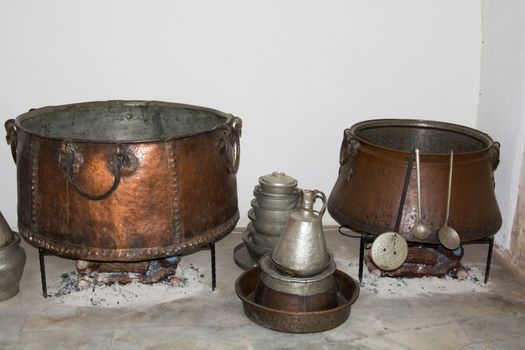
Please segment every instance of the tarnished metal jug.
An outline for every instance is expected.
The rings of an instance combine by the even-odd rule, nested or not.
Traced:
[[[316,190],[301,190],[302,194],[302,198],[298,209],[291,213],[286,227],[280,239],[274,248],[272,254],[272,259],[277,268],[282,270],[292,275],[303,276],[310,276],[325,270],[333,261],[332,255],[327,248],[324,236],[322,224],[322,217],[326,209],[326,197],[323,192]],[[314,203],[319,197],[323,202],[323,208],[317,213],[314,209]]]
[[[20,236],[16,233],[12,232],[5,219],[0,212],[0,242],[3,242],[0,245],[0,301],[8,299],[12,297],[18,293],[20,281],[22,277],[26,259],[25,251],[20,245]]]
[[[0,247],[3,247],[10,243],[14,238],[14,235],[3,215],[2,215],[0,211]]]

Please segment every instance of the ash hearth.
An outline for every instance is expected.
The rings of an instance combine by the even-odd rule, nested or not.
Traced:
[[[454,277],[459,274],[464,273],[465,269],[460,262],[463,255],[463,248],[461,247],[453,252],[438,245],[430,246],[418,246],[412,246],[408,248],[408,254],[406,259],[402,266],[392,271],[384,271],[378,268],[373,262],[369,253],[366,259],[366,264],[370,272],[374,272],[383,277],[420,277],[427,276],[442,277],[446,275]]]
[[[104,285],[139,283],[144,285],[166,282],[172,284],[178,284],[182,281],[176,276],[177,268],[181,260],[181,256],[177,256],[155,260],[123,263],[119,262],[102,262],[78,260],[76,263],[77,271],[74,275],[62,274],[63,280],[69,286],[78,289],[83,289],[89,286]],[[39,255],[43,297],[46,298],[49,296],[47,286],[45,263],[45,256],[55,255],[43,249],[39,249]],[[210,243],[201,250],[210,250],[211,256],[211,272],[212,292],[216,287],[215,243]],[[198,269],[190,264],[190,268],[198,273]],[[75,278],[74,283],[72,279],[73,275]]]
[[[370,251],[366,254],[367,251],[376,237],[371,235],[360,235],[359,276],[359,280],[362,281],[363,275],[363,270],[365,263],[370,273],[371,272],[381,277],[449,277],[463,279],[468,275],[469,268],[467,268],[460,263],[463,256],[464,250],[463,246],[453,251],[447,249],[440,245],[424,245],[409,243],[407,258],[403,264],[398,268],[392,271],[385,271],[378,268],[373,262],[370,255]],[[468,244],[486,244],[488,247],[484,281],[487,284],[489,276],[493,249],[494,237],[490,236],[488,238],[471,242]],[[339,231],[344,235],[350,236],[340,229]]]
[[[85,284],[88,282],[96,284],[114,284],[112,283],[127,284],[133,282],[137,282],[149,284],[155,283],[166,280],[175,275],[177,267],[181,259],[179,256],[168,258],[138,262],[120,263],[122,262],[97,262],[81,260],[77,261],[76,265],[79,276],[79,284]]]
[[[93,306],[117,308],[134,305],[155,304],[164,303],[194,295],[203,291],[207,290],[205,283],[206,276],[200,272],[199,267],[181,262],[177,268],[177,272],[176,276],[159,283],[148,284],[133,282],[126,284],[115,283],[111,285],[103,284],[96,284],[88,282],[80,288],[78,283],[80,276],[75,270],[61,275],[57,287],[51,288],[50,293],[56,303],[75,306]]]

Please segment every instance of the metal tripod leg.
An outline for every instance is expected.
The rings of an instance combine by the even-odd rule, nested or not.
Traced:
[[[489,236],[491,237],[487,238],[489,247],[488,248],[487,260],[486,265],[485,275],[484,282],[486,284],[488,282],[491,264],[492,255],[493,251],[494,240],[494,236]]]
[[[214,243],[210,243],[211,260],[211,264],[212,282],[212,291],[215,291],[216,287],[216,269],[215,250],[215,245]]]
[[[358,276],[360,283],[362,280],[364,263],[364,252],[366,245],[366,235],[362,235],[360,239],[360,243],[359,260],[359,269]]]
[[[47,290],[47,285],[45,267],[45,250],[41,248],[38,249],[39,253],[39,258],[40,266],[41,280],[43,297],[46,298],[48,297]]]

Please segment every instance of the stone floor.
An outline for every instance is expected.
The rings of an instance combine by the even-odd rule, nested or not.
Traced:
[[[234,292],[234,281],[241,271],[234,263],[232,256],[233,247],[241,241],[241,233],[235,232],[217,244],[218,289],[214,292],[208,289],[186,298],[160,304],[127,308],[77,307],[58,304],[53,298],[42,299],[36,249],[25,246],[28,259],[19,294],[14,298],[0,303],[0,349],[227,349],[472,349],[525,349],[525,278],[506,264],[499,255],[495,254],[487,293],[432,294],[400,298],[381,298],[363,291],[353,308],[349,320],[336,329],[316,334],[295,335],[276,332],[255,325],[244,316],[241,304]],[[327,242],[336,257],[358,256],[357,240],[344,237],[331,230],[327,230]],[[58,280],[61,273],[74,270],[72,261],[48,257],[48,278],[51,283]],[[486,246],[466,246],[465,262],[484,269]],[[209,252],[204,251],[184,258],[200,268],[209,284],[210,275]],[[344,271],[346,266],[338,266]]]

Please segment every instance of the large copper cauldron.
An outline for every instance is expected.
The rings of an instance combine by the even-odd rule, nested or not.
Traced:
[[[446,199],[448,186],[449,150],[454,150],[454,162],[449,226],[457,231],[462,242],[474,241],[495,234],[501,226],[502,220],[494,192],[493,172],[499,163],[499,143],[495,142],[487,135],[477,130],[449,123],[415,120],[372,120],[359,123],[344,131],[344,139],[341,147],[339,176],[328,201],[328,209],[332,217],[339,223],[357,232],[368,233],[375,235],[394,230],[408,162],[415,148],[421,149],[421,182],[422,220],[432,230],[432,234],[422,242],[439,243],[437,234],[445,219]],[[409,241],[419,241],[409,232],[417,221],[417,195],[416,172],[412,171],[400,225],[400,233]]]
[[[139,261],[189,253],[228,234],[234,227],[239,217],[237,202],[236,174],[239,163],[241,119],[207,108],[163,102],[121,101],[106,101],[47,107],[33,110],[5,123],[17,168],[18,190],[18,226],[23,237],[31,244],[65,257],[101,261]]]

